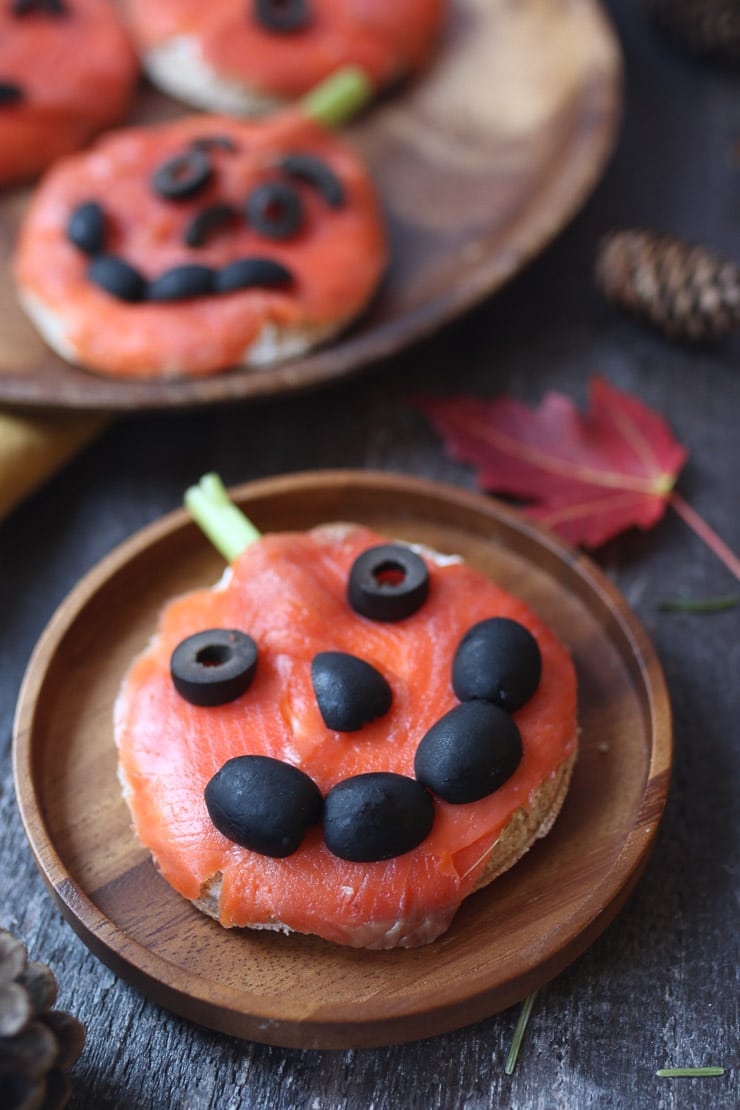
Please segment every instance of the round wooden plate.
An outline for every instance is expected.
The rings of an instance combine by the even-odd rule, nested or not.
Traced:
[[[302,528],[337,519],[362,521],[389,535],[428,543],[443,552],[456,552],[529,602],[549,622],[574,654],[578,674],[582,746],[570,791],[555,827],[517,866],[463,904],[447,934],[426,948],[378,952],[347,949],[310,937],[223,929],[170,889],[135,840],[116,776],[111,710],[122,675],[152,634],[161,604],[184,590],[218,580],[224,563],[183,511],[174,512],[124,543],[84,578],[53,617],[30,662],[19,699],[14,740],[16,788],[23,821],[40,870],[69,922],[96,955],[156,1002],[198,1023],[246,1039],[305,1048],[365,1047],[424,1037],[477,1021],[516,1002],[559,972],[597,937],[621,907],[645,863],[659,823],[668,785],[672,747],[669,703],[659,662],[644,632],[615,589],[590,561],[491,499],[414,478],[341,470],[265,480],[234,490],[235,499],[263,531]]]
[[[260,371],[236,370],[201,379],[122,381],[91,374],[64,362],[47,349],[17,305],[9,268],[15,232],[30,195],[28,190],[13,191],[0,201],[0,401],[29,406],[46,405],[115,410],[188,406],[273,395],[326,383],[401,350],[476,304],[511,277],[566,224],[593,187],[612,149],[621,109],[621,61],[613,31],[595,0],[452,0],[449,22],[436,61],[419,80],[374,107],[347,134],[371,166],[388,215],[393,260],[384,285],[368,314],[339,341],[306,357]],[[142,95],[136,118],[142,123],[182,113],[183,109],[151,91]]]

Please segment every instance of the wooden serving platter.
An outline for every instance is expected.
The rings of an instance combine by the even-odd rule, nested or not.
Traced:
[[[517,866],[463,904],[447,934],[426,948],[380,952],[345,949],[311,937],[223,929],[171,890],[135,841],[116,776],[111,710],[122,676],[154,630],[159,609],[174,594],[218,580],[224,563],[183,511],[174,512],[124,543],[86,576],[60,607],[34,651],[20,694],[14,734],[14,771],[20,811],[37,864],[64,915],[95,955],[157,1003],[205,1026],[242,1038],[301,1048],[367,1047],[429,1036],[479,1020],[513,1004],[562,970],[598,936],[619,910],[645,865],[663,810],[671,767],[671,718],[664,680],[651,643],[617,591],[590,561],[492,499],[420,479],[340,470],[258,481],[233,491],[235,499],[262,531],[300,529],[337,519],[361,521],[388,535],[427,543],[443,552],[456,553],[527,601],[553,627],[574,655],[578,674],[581,750],[568,797],[555,827]]]
[[[585,200],[601,173],[614,144],[621,104],[621,60],[615,36],[597,0],[450,0],[450,14],[437,57],[424,75],[374,106],[346,132],[371,167],[388,217],[393,258],[385,283],[367,315],[335,343],[308,356],[259,371],[240,369],[201,379],[124,381],[102,377],[68,364],[49,351],[17,305],[9,266],[17,227],[30,197],[30,190],[15,190],[0,197],[0,401],[25,406],[56,406],[114,411],[187,406],[256,398],[325,384],[395,353],[438,329],[497,290],[554,237]],[[149,122],[184,113],[183,107],[144,87],[132,122]]]

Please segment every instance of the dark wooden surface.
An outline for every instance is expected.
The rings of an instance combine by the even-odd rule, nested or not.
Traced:
[[[0,526],[0,720],[3,749],[1,921],[25,940],[33,956],[51,963],[61,983],[59,1005],[76,1013],[89,1026],[86,1048],[73,1073],[73,1107],[220,1108],[458,1108],[713,1108],[738,1104],[738,876],[740,747],[737,722],[738,610],[702,616],[663,612],[662,599],[730,594],[738,584],[675,514],[647,534],[629,534],[600,551],[597,559],[643,621],[661,657],[673,699],[676,746],[673,783],[655,853],[628,904],[599,941],[540,993],[514,1076],[503,1074],[518,1007],[449,1035],[388,1049],[332,1052],[287,1050],[231,1040],[172,1017],[116,978],[87,951],[53,905],[31,858],[16,810],[10,774],[11,721],[18,686],[33,645],[55,608],[87,569],[133,531],[179,504],[183,486],[209,467],[219,469],[228,483],[304,469],[349,466],[415,473],[472,487],[470,471],[446,459],[435,436],[407,399],[415,393],[465,391],[488,395],[507,391],[533,403],[550,387],[583,401],[589,375],[597,371],[663,412],[691,454],[678,488],[736,550],[740,545],[737,493],[740,456],[740,345],[736,341],[704,353],[670,346],[606,306],[592,286],[591,263],[598,236],[612,228],[640,223],[698,239],[740,260],[740,74],[684,59],[648,31],[638,0],[611,0],[626,55],[626,114],[623,138],[603,183],[574,223],[513,285],[437,338],[349,382],[313,394],[223,410],[120,418],[103,438]],[[711,1064],[729,1068],[723,1079],[658,1080],[658,1066]]]

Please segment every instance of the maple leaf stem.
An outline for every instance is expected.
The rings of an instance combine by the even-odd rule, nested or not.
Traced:
[[[668,498],[668,502],[684,521],[707,545],[731,572],[740,581],[740,560],[710,526],[677,492],[673,491]]]

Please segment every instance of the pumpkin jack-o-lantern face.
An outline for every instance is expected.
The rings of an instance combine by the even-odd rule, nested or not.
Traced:
[[[375,88],[386,86],[425,64],[436,42],[446,7],[445,0],[225,0],[156,0],[125,0],[133,35],[149,77],[167,92],[198,107],[241,114],[254,114],[295,99],[314,87],[343,65],[359,66]]]
[[[257,365],[303,351],[346,325],[367,304],[384,270],[387,252],[384,225],[371,182],[361,162],[341,141],[296,111],[256,123],[204,116],[183,118],[158,127],[129,129],[108,135],[87,153],[55,169],[41,186],[21,231],[15,271],[24,301],[42,330],[50,315],[55,323],[45,333],[65,357],[102,372],[137,376],[211,373],[245,362]]]
[[[493,794],[512,777],[522,758],[522,738],[512,715],[532,698],[540,682],[542,663],[537,640],[523,624],[505,617],[490,617],[467,629],[450,660],[449,675],[438,675],[441,687],[451,687],[458,700],[417,739],[412,775],[381,769],[338,778],[322,801],[322,791],[306,772],[287,760],[246,752],[227,761],[205,786],[205,801],[214,824],[224,835],[244,847],[271,857],[286,857],[298,849],[308,827],[321,820],[327,849],[339,858],[355,862],[372,862],[395,857],[416,848],[430,834],[435,818],[434,794],[450,804],[469,804]],[[422,613],[430,591],[429,569],[421,555],[405,545],[386,543],[367,548],[355,558],[348,576],[344,622],[359,618],[388,628]],[[256,674],[259,646],[245,631],[213,629],[201,631],[181,642],[172,655],[170,670],[177,693],[191,704],[213,708],[243,697]],[[323,725],[337,734],[361,737],[364,726],[386,716],[393,706],[393,688],[383,673],[367,658],[343,651],[319,650],[309,659],[311,684]],[[376,640],[373,652],[383,654]]]
[[[97,130],[121,117],[135,85],[138,65],[132,48],[112,5],[95,0],[2,0],[0,7],[0,185],[32,177],[59,156],[82,146]]]
[[[568,653],[530,609],[459,559],[396,543],[360,526],[332,525],[306,533],[269,534],[248,546],[219,586],[174,599],[162,612],[156,637],[130,670],[117,701],[116,730],[121,776],[137,833],[175,889],[201,906],[205,890],[219,899],[203,906],[226,925],[281,924],[345,943],[385,947],[428,940],[446,928],[457,906],[476,886],[504,829],[543,789],[547,797],[539,816],[513,823],[523,838],[515,858],[530,845],[542,820],[559,809],[577,743],[575,679]]]
[[[234,141],[218,134],[196,138],[187,149],[159,166],[148,183],[160,202],[173,206],[173,222],[181,228],[176,248],[184,248],[182,263],[147,277],[136,265],[109,249],[116,236],[116,217],[107,212],[104,201],[91,200],[72,211],[66,229],[69,240],[90,259],[88,278],[119,300],[163,302],[223,294],[249,288],[290,288],[296,280],[288,258],[291,248],[300,249],[301,238],[317,233],[310,225],[318,222],[309,210],[318,200],[328,209],[340,209],[347,203],[344,186],[328,164],[310,153],[293,151],[254,162],[254,182],[249,186],[246,175],[241,179],[248,191],[239,204],[223,198],[217,178],[219,160],[240,156]],[[264,253],[274,243],[286,244],[282,262]],[[202,259],[209,254],[224,257],[223,265],[207,265]],[[187,204],[187,216],[179,211]],[[306,195],[314,194],[313,203]]]

